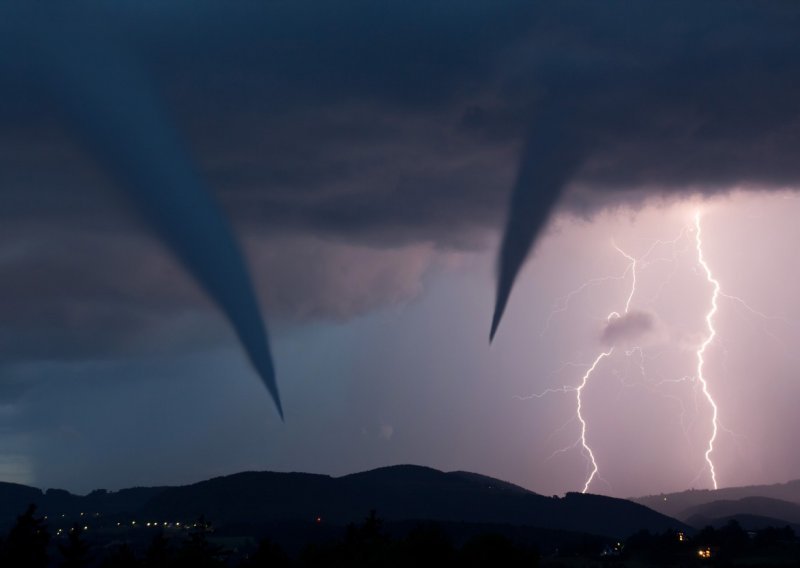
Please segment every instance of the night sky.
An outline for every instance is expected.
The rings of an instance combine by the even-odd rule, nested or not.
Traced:
[[[6,3],[0,14],[0,480],[73,490],[184,483],[251,469],[342,474],[398,463],[476,471],[547,494],[582,490],[592,469],[583,444],[575,389],[599,354],[607,352],[581,390],[581,415],[598,470],[588,490],[620,497],[713,485],[705,454],[712,431],[711,396],[718,409],[718,430],[711,455],[719,486],[780,482],[800,477],[797,352],[800,330],[796,252],[800,212],[800,9],[788,3],[725,3],[347,2],[262,3],[165,2],[72,3],[68,8]],[[708,397],[698,376],[698,352],[709,337],[702,370]]]

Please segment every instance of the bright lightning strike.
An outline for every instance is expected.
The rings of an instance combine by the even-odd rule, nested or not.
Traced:
[[[586,436],[587,430],[587,424],[582,414],[582,392],[588,381],[595,369],[601,361],[613,353],[613,347],[607,351],[600,354],[583,376],[580,385],[575,389],[576,393],[577,407],[576,411],[577,417],[581,425],[580,440],[584,453],[591,463],[591,471],[582,489],[582,493],[586,493],[591,483],[599,470],[594,454],[590,446],[588,445]]]
[[[591,287],[614,280],[623,280],[626,276],[631,267],[629,265],[623,273],[617,276],[606,276],[593,278],[587,281],[561,298],[557,300],[555,305],[548,316],[542,329],[539,335],[544,336],[548,330],[552,320],[557,314],[562,313],[568,310],[571,300],[576,296]]]
[[[578,440],[573,444],[556,452],[560,453],[579,446],[588,463],[589,471],[581,492],[586,493],[599,473],[599,468],[594,452],[588,442],[588,425],[583,413],[584,409],[583,392],[601,362],[615,352],[616,347],[612,346],[606,350],[601,351],[587,368],[579,383],[575,386],[567,385],[560,388],[553,388],[519,399],[541,398],[550,394],[574,392],[576,399],[576,418],[580,425],[580,434]],[[562,298],[549,316],[545,325],[545,331],[555,313],[566,311],[572,298],[589,287],[612,280],[621,280],[627,277],[630,271],[631,284],[622,313],[614,311],[607,315],[607,321],[611,321],[629,313],[633,299],[637,290],[637,274],[640,263],[646,267],[650,264],[660,261],[674,261],[677,253],[673,250],[672,257],[653,259],[643,263],[639,261],[649,259],[654,250],[661,245],[672,245],[673,249],[685,234],[685,227],[675,239],[666,241],[656,240],[640,259],[629,254],[612,241],[613,248],[629,261],[628,265],[620,276],[609,276],[591,279]],[[641,347],[625,352],[629,356],[637,350],[641,353]],[[645,374],[643,360],[640,366],[642,374]],[[688,376],[679,380],[686,380]]]
[[[581,382],[576,388],[576,414],[581,426],[580,441],[584,453],[591,464],[591,470],[582,490],[582,493],[586,493],[594,478],[597,474],[599,470],[593,451],[587,442],[587,424],[582,414],[583,404],[582,398],[583,390],[587,384],[592,374],[600,362],[611,355],[614,350],[613,345],[609,350],[600,353],[583,376]],[[617,251],[630,261],[629,269],[632,275],[632,280],[631,289],[625,304],[624,313],[627,314],[636,289],[636,267],[637,263],[636,259],[624,251],[614,243],[613,246]],[[615,311],[609,314],[607,319],[609,320],[621,317],[619,313]]]
[[[580,425],[580,436],[574,444],[556,451],[554,455],[576,447],[580,444],[583,454],[589,462],[590,469],[581,492],[586,493],[599,472],[599,467],[592,449],[588,442],[588,425],[583,415],[583,391],[600,363],[614,353],[615,349],[613,345],[605,351],[600,352],[586,370],[577,386],[570,386],[566,385],[560,388],[547,389],[543,392],[525,397],[516,397],[521,400],[535,398],[541,398],[550,394],[560,393],[575,392],[576,400],[576,417]],[[551,320],[556,313],[566,311],[572,298],[589,287],[612,280],[622,280],[631,272],[631,287],[624,306],[623,314],[613,310],[607,317],[607,322],[629,313],[631,303],[636,292],[638,259],[623,250],[612,241],[613,248],[630,262],[623,273],[618,276],[610,276],[592,279],[570,292],[558,302],[548,318],[542,333],[546,330]],[[668,243],[674,244],[680,237],[674,241],[656,241],[644,256],[647,257],[657,245]]]
[[[613,244],[614,248],[627,259],[630,261],[630,269],[632,273],[632,282],[631,289],[625,304],[624,312],[626,315],[629,311],[631,302],[635,293],[636,288],[637,274],[636,275],[637,262],[636,258],[628,254],[615,244]],[[609,319],[613,316],[620,317],[616,311],[609,315]]]
[[[606,351],[600,353],[583,376],[581,382],[575,390],[577,403],[576,410],[577,417],[581,425],[580,440],[584,453],[587,457],[591,464],[591,470],[582,490],[585,494],[599,470],[593,451],[587,442],[587,424],[582,414],[583,404],[582,397],[583,389],[587,384],[592,374],[600,362],[611,355],[615,351],[613,346]],[[627,253],[614,243],[612,243],[615,249],[627,259],[630,261],[629,269],[632,275],[632,280],[630,292],[625,302],[624,315],[629,312],[631,302],[635,293],[637,280],[636,275],[637,259]],[[608,315],[607,320],[611,320],[622,316],[615,311]]]
[[[714,490],[718,488],[715,467],[711,457],[718,431],[718,408],[708,388],[708,383],[704,375],[705,355],[707,349],[713,341],[717,333],[713,323],[713,319],[718,309],[718,300],[720,293],[720,283],[714,278],[710,269],[704,258],[702,247],[700,215],[698,211],[695,215],[695,239],[698,256],[698,261],[704,270],[708,281],[714,287],[711,302],[711,308],[705,317],[708,334],[703,342],[697,350],[697,379],[701,385],[703,393],[712,409],[712,433],[708,441],[705,456],[705,460],[709,469]]]
[[[712,346],[722,341],[715,324],[722,300],[730,300],[746,310],[750,314],[767,322],[780,322],[786,325],[796,325],[792,320],[768,315],[752,307],[741,298],[723,292],[721,283],[714,276],[704,254],[704,246],[700,212],[695,212],[693,224],[686,224],[676,239],[654,241],[642,256],[634,257],[612,242],[613,248],[628,260],[628,266],[617,276],[606,276],[589,280],[557,301],[545,324],[544,332],[555,315],[568,310],[571,299],[588,289],[606,282],[627,279],[630,271],[630,289],[621,312],[611,312],[607,317],[608,323],[629,314],[634,297],[637,293],[637,273],[658,262],[675,263],[685,253],[692,257],[692,265],[701,272],[712,289],[709,307],[704,316],[705,330],[702,341],[693,348],[695,356],[694,372],[687,376],[652,381],[646,375],[644,351],[641,346],[617,350],[613,345],[598,353],[590,364],[580,365],[583,369],[579,383],[550,389],[520,399],[542,398],[557,393],[568,394],[575,393],[576,407],[572,419],[580,424],[580,435],[572,444],[556,451],[553,455],[579,448],[587,463],[587,476],[581,492],[586,493],[599,475],[600,470],[594,451],[589,443],[589,425],[584,414],[584,390],[605,359],[610,358],[618,351],[630,357],[638,353],[638,368],[645,383],[653,389],[668,383],[691,383],[694,387],[694,414],[699,415],[699,404],[709,406],[711,431],[705,445],[704,457],[705,465],[698,473],[698,478],[708,471],[713,488],[718,489],[717,473],[713,458],[718,435],[727,432],[719,420],[719,409],[710,389],[707,373],[707,356]],[[660,396],[677,401],[681,409],[680,424],[689,446],[689,428],[685,422],[686,409],[682,397],[655,391]],[[650,306],[670,281],[677,268],[673,269],[666,279],[659,285],[657,294],[649,301],[638,299]],[[672,253],[654,258],[656,249],[665,245],[671,246]],[[579,366],[572,363],[565,363],[557,372],[568,366]],[[777,340],[776,336],[764,329],[767,334]],[[622,381],[623,387],[632,386]]]

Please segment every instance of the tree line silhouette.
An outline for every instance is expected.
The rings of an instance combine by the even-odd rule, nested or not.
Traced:
[[[340,539],[308,545],[295,555],[288,555],[279,544],[266,537],[245,554],[213,542],[211,525],[202,517],[184,534],[170,538],[159,530],[145,548],[126,542],[101,542],[89,540],[83,527],[76,523],[60,538],[53,540],[45,519],[36,515],[36,507],[31,505],[0,542],[0,567],[9,568],[212,568],[398,567],[418,564],[472,568],[489,566],[518,567],[593,565],[598,566],[796,566],[800,565],[800,545],[791,527],[765,529],[748,533],[734,520],[718,530],[709,526],[691,536],[671,530],[657,535],[642,530],[622,542],[610,544],[590,538],[562,548],[555,554],[543,558],[534,547],[520,544],[503,535],[489,532],[473,536],[460,546],[455,546],[447,532],[436,522],[420,522],[403,537],[393,537],[385,530],[383,522],[373,510],[361,523],[349,525]]]
[[[537,566],[538,557],[536,550],[516,544],[506,537],[490,534],[474,537],[458,550],[447,535],[436,523],[421,523],[400,540],[392,537],[383,529],[383,522],[373,510],[360,524],[349,524],[341,540],[322,544],[308,545],[295,557],[291,557],[276,543],[264,537],[254,550],[242,558],[234,559],[234,552],[209,540],[210,524],[201,517],[183,537],[168,538],[163,532],[157,532],[144,551],[137,552],[129,543],[120,543],[110,546],[91,545],[82,526],[75,524],[55,547],[51,546],[51,536],[44,518],[36,516],[36,507],[31,505],[0,543],[0,565],[4,568],[47,568],[54,566],[70,568],[218,568],[235,566],[240,568],[325,566],[338,567],[394,567],[407,566],[413,562],[429,561],[441,566],[479,567],[495,562],[503,566]]]

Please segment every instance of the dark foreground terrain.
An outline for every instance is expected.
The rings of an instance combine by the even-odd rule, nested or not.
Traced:
[[[0,483],[0,567],[70,567],[265,566],[406,566],[420,562],[457,566],[701,566],[705,565],[800,566],[800,551],[792,526],[768,526],[748,531],[734,519],[721,526],[696,528],[630,501],[592,495],[568,494],[564,497],[546,497],[495,479],[465,472],[446,473],[418,466],[396,466],[337,478],[299,473],[247,472],[180,487],[133,488],[114,492],[99,490],[82,497],[59,490],[42,491],[19,485]],[[728,514],[737,508],[718,506],[714,509]]]

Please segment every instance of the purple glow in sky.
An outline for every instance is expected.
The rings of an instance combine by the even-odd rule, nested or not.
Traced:
[[[395,292],[361,306],[358,317],[286,319],[275,322],[275,349],[286,384],[287,424],[264,412],[270,400],[256,381],[250,381],[233,339],[201,304],[158,334],[132,340],[127,357],[17,364],[7,373],[21,393],[2,407],[4,453],[0,465],[4,479],[83,491],[96,487],[185,482],[246,469],[299,470],[339,474],[395,463],[420,463],[444,469],[466,469],[500,477],[547,494],[583,489],[590,470],[578,441],[574,388],[597,355],[613,345],[615,351],[599,363],[583,391],[583,415],[599,471],[589,491],[624,496],[712,486],[704,456],[711,433],[711,413],[697,376],[697,351],[708,337],[707,319],[713,289],[698,261],[693,223],[695,210],[702,209],[703,255],[721,287],[714,324],[718,336],[706,347],[704,377],[719,408],[719,431],[712,454],[719,486],[783,481],[800,476],[800,460],[792,446],[800,420],[793,405],[800,391],[792,346],[798,339],[800,313],[791,243],[799,241],[800,202],[793,193],[741,193],[726,198],[600,212],[588,220],[560,215],[523,271],[507,323],[489,348],[484,328],[491,309],[492,242],[471,252],[415,246],[378,249],[309,242],[298,246],[318,267],[337,292],[319,296],[310,287],[301,313],[348,313],[347,302],[361,302],[393,285]],[[253,236],[247,247],[257,275],[280,260],[280,250]],[[630,324],[609,333],[609,311],[623,311],[629,298]],[[631,263],[613,245],[637,259],[635,294],[631,297]],[[190,335],[202,349],[179,347],[197,327],[218,332]],[[350,283],[356,271],[362,271],[355,289]],[[540,399],[528,396],[548,390],[555,391]]]
[[[619,464],[626,461],[632,473],[642,475],[640,492],[693,487],[754,483],[759,479],[756,472],[770,470],[763,455],[772,454],[781,465],[791,452],[791,435],[781,427],[787,416],[777,420],[757,402],[781,385],[794,395],[797,387],[788,383],[795,357],[787,348],[797,331],[797,300],[782,283],[793,273],[790,249],[778,241],[791,242],[795,232],[789,220],[797,212],[798,200],[793,194],[773,196],[740,193],[731,198],[700,204],[681,204],[643,209],[627,224],[607,213],[582,227],[570,226],[569,233],[584,232],[585,244],[604,226],[616,241],[641,250],[640,256],[617,274],[593,275],[555,302],[542,338],[559,333],[564,341],[572,335],[576,345],[586,345],[581,328],[597,328],[597,339],[611,346],[594,359],[581,353],[567,359],[553,373],[565,382],[518,399],[534,403],[556,396],[579,397],[583,416],[577,415],[575,405],[564,416],[571,421],[553,426],[551,439],[567,439],[568,443],[554,451],[544,462],[567,461],[574,452],[586,463],[574,465],[592,491],[620,494],[615,477],[634,483]],[[598,300],[615,290],[618,297],[630,292],[628,305],[638,316],[618,332],[615,324],[624,320],[613,315],[604,326],[598,323]],[[761,273],[761,286],[753,281],[760,273],[734,268],[769,263],[771,271]],[[545,251],[567,235],[566,226],[541,246]],[[727,241],[741,242],[746,232],[746,246],[724,247]],[[606,247],[612,252],[616,246],[607,239]],[[601,255],[596,243],[587,247]],[[589,382],[581,368],[591,370]],[[784,273],[779,279],[763,275]],[[782,262],[775,257],[784,249]],[[611,329],[616,341],[608,342]]]

